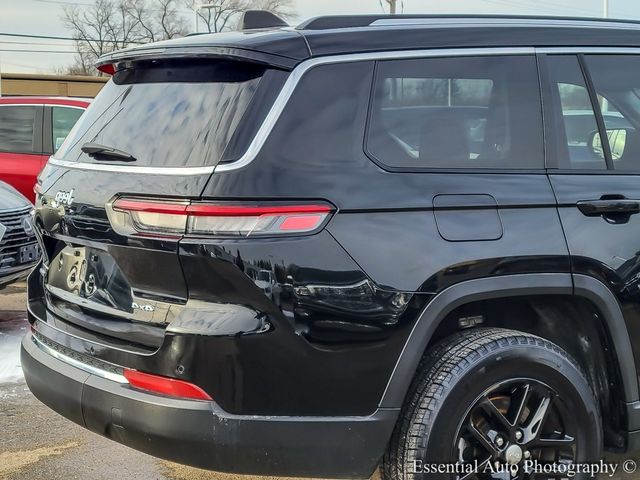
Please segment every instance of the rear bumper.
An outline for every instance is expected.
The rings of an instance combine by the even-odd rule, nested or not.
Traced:
[[[21,358],[27,384],[36,397],[55,411],[90,430],[138,450],[169,460],[208,469],[235,473],[286,476],[305,476],[341,478],[368,478],[374,470],[385,449],[397,416],[397,410],[379,410],[373,415],[365,417],[276,417],[231,415],[221,410],[215,403],[168,398],[132,389],[128,385],[105,378],[50,354],[28,333],[23,340]]]

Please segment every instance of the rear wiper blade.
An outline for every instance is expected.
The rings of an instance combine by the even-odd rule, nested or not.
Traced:
[[[137,160],[134,156],[124,151],[111,147],[95,143],[88,142],[81,147],[81,151],[98,160],[111,161],[116,161],[133,162]]]

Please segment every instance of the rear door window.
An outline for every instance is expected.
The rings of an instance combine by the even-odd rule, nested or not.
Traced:
[[[36,147],[35,137],[37,113],[40,107],[35,105],[0,105],[0,152],[23,153],[38,153]]]
[[[535,56],[487,56],[379,61],[372,103],[367,141],[367,153],[386,166],[416,168],[494,168],[521,169],[544,168],[541,107]]]
[[[553,132],[558,138],[558,146],[557,159],[560,167],[583,170],[588,169],[606,169],[605,155],[601,147],[597,152],[590,147],[594,143],[602,145],[595,112],[581,67],[576,56],[572,55],[551,55],[546,57],[546,64],[551,85],[552,104],[556,109],[554,122],[560,119],[557,129]],[[616,117],[612,111],[608,121],[615,121]]]
[[[596,93],[598,97],[598,106],[601,112],[606,130],[607,145],[600,145],[596,142],[592,147],[593,151],[604,150],[605,154],[610,155],[611,163],[614,170],[627,171],[640,171],[640,56],[634,55],[585,55],[584,59]]]
[[[89,107],[81,121],[76,124],[55,157],[69,161],[96,162],[93,158],[83,153],[80,148],[86,143],[96,143],[124,151],[136,158],[134,166],[175,167],[215,166],[222,158],[226,147],[239,126],[250,103],[258,90],[265,72],[265,67],[236,61],[205,61],[185,60],[166,63],[141,63],[132,68],[117,72]],[[261,121],[252,117],[246,122]]]
[[[52,144],[55,152],[58,148],[59,149],[71,130],[82,114],[85,110],[80,108],[62,107],[52,106]]]

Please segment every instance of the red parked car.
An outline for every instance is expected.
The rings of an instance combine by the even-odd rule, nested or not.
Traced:
[[[0,180],[8,183],[33,202],[35,196],[33,190],[37,176],[49,157],[56,151],[89,104],[90,100],[58,97],[0,97]]]

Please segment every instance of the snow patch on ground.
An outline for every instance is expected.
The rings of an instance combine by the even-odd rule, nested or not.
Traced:
[[[21,340],[27,330],[27,322],[22,314],[16,318],[4,319],[0,318],[0,384],[4,384],[20,382],[24,379],[20,363],[20,346]]]

